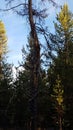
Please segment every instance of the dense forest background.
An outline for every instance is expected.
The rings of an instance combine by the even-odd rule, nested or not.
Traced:
[[[26,51],[24,47],[22,47],[22,62],[19,62],[19,66],[15,67],[16,71],[16,75],[14,78],[13,69],[12,71],[13,65],[8,63],[7,60],[7,55],[8,51],[7,44],[7,39],[5,27],[3,21],[0,21],[0,127],[4,129],[13,128],[13,129],[36,130],[73,130],[73,15],[70,11],[67,3],[66,3],[61,7],[59,7],[60,8],[60,12],[56,15],[56,22],[53,23],[55,32],[51,33],[48,28],[45,25],[44,19],[47,17],[46,10],[47,9],[42,9],[42,10],[34,8],[34,2],[31,0],[25,0],[24,3],[19,4],[16,6],[12,3],[16,0],[6,0],[9,7],[4,10],[2,10],[3,12],[7,11],[12,10],[19,15],[23,17],[27,17],[30,28],[29,36],[27,37],[28,41],[27,47]],[[58,8],[58,6],[55,2],[51,0],[50,2],[54,5],[53,6]],[[43,38],[45,44],[42,44],[42,42],[40,42],[41,37],[43,37],[42,40]],[[43,3],[47,0],[42,0]],[[23,8],[20,8],[22,4]],[[21,70],[18,68],[22,68]]]

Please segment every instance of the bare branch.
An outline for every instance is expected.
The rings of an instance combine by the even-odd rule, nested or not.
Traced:
[[[22,6],[26,6],[26,4],[24,3],[20,3],[22,4],[19,4],[15,6],[11,7],[7,9],[0,9],[0,11],[7,11],[15,9],[18,7]]]
[[[59,7],[59,5],[54,1],[56,0],[40,0],[43,2],[49,1],[50,2],[54,5],[52,6]]]

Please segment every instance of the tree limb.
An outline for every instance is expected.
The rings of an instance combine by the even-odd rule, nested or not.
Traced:
[[[18,7],[22,6],[26,6],[28,4],[22,3],[20,4],[19,4],[15,6],[5,9],[0,9],[0,11],[6,11],[4,12],[9,11],[15,9]]]

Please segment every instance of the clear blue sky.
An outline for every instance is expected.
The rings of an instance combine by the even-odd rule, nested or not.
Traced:
[[[23,44],[26,48],[27,38],[29,27],[27,25],[27,21],[23,18],[22,18],[19,16],[15,14],[10,12],[9,14],[9,12],[5,13],[6,14],[0,12],[0,20],[2,20],[4,22],[7,34],[8,40],[8,51],[9,49],[8,57],[9,55],[8,62],[10,63],[14,63],[15,67],[16,66],[18,65],[18,61],[21,61],[22,57],[22,53],[21,51]],[[50,8],[49,9],[49,15],[48,20],[49,18],[48,23],[50,32],[52,29],[53,31],[52,25],[51,27],[52,22],[55,18],[55,14],[57,11],[57,9],[55,9],[52,7]],[[54,0],[57,1],[60,5],[67,1],[68,5],[69,5],[69,9],[70,9],[72,13],[73,11],[73,0]],[[4,2],[2,2],[5,0],[0,1],[0,8],[3,8],[1,7],[5,8],[4,6]]]

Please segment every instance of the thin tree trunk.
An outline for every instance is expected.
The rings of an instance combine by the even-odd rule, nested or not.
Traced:
[[[62,130],[62,121],[61,116],[59,120],[60,130]]]
[[[38,80],[40,65],[40,48],[39,41],[37,36],[36,29],[33,17],[32,2],[32,0],[28,0],[28,4],[29,14],[29,20],[30,24],[31,34],[33,41],[33,45],[34,49],[33,58],[34,62],[33,63],[33,69],[31,73],[32,79],[31,78],[32,82],[31,80],[32,86],[31,91],[32,95],[32,99],[33,99],[31,102],[31,108],[32,112],[31,110],[32,114],[31,125],[31,130],[36,130],[37,125],[36,121],[37,123],[37,96],[38,84]]]

